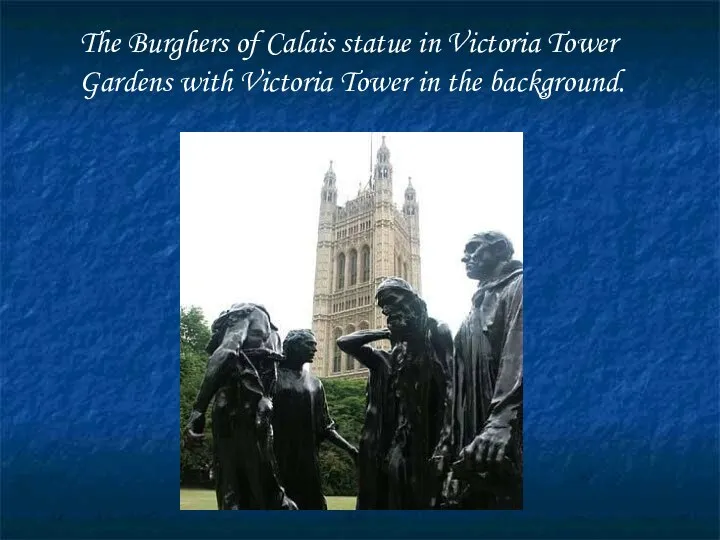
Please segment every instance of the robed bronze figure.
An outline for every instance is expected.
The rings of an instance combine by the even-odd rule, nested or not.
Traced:
[[[210,354],[205,375],[193,407],[186,433],[190,442],[201,440],[204,432],[206,411],[213,397],[213,437],[215,460],[216,493],[219,510],[262,509],[297,509],[292,500],[287,497],[278,480],[273,445],[272,416],[273,407],[272,398],[277,377],[276,363],[280,358],[278,333],[265,309],[257,304],[243,303],[234,305],[212,323],[212,337],[207,349]]]
[[[456,336],[452,376],[452,414],[448,416],[450,422],[446,432],[445,451],[438,451],[438,461],[447,473],[443,501],[445,508],[468,509],[522,509],[523,416],[523,264],[512,258],[514,251],[510,240],[499,232],[485,232],[473,236],[466,245],[463,260],[468,278],[478,281],[478,288],[472,299],[472,308]]]
[[[338,346],[370,369],[367,414],[360,445],[358,509],[430,509],[439,488],[430,459],[440,440],[450,396],[449,362],[452,356],[452,337],[447,326],[428,316],[426,304],[405,280],[393,276],[383,281],[377,289],[376,299],[387,319],[387,329],[356,332],[338,339]],[[390,351],[369,347],[370,342],[388,338],[392,347]]]
[[[302,368],[312,362],[317,349],[317,342],[311,330],[290,330],[283,343],[283,357],[279,364],[277,381],[275,389],[273,422],[274,430],[274,448],[278,466],[280,480],[288,495],[297,505],[299,510],[327,510],[327,504],[322,492],[320,463],[318,451],[321,443],[326,441],[349,453],[355,461],[359,452],[339,434],[330,415],[323,385],[319,378]]]

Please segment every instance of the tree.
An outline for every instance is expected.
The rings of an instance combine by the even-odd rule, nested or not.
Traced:
[[[206,347],[210,339],[211,335],[210,329],[201,308],[194,306],[188,307],[181,307],[180,330],[181,346],[181,350],[191,351],[202,355],[206,354]]]
[[[188,420],[197,393],[203,378],[208,358],[205,348],[210,339],[211,334],[209,327],[202,311],[199,307],[181,307],[180,328],[180,418],[181,440],[181,483],[190,482],[196,482],[201,478],[206,478],[209,467],[212,462],[212,448],[210,418],[206,427],[206,441],[202,446],[195,448],[186,447],[183,440],[183,432]]]
[[[350,442],[357,447],[365,415],[365,402],[366,380],[358,379],[324,379],[323,383],[330,413],[337,426],[338,431]],[[329,444],[323,444],[320,449],[320,467],[324,494],[330,496],[355,496],[357,492],[357,485],[356,468],[351,458],[344,452]]]

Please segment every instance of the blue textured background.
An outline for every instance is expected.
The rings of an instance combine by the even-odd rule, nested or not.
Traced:
[[[430,4],[235,6],[228,4],[27,4],[3,4],[2,37],[2,423],[2,537],[25,537],[369,537],[718,537],[718,292],[718,3],[443,5]],[[363,513],[353,512],[258,514],[179,512],[178,506],[179,131],[265,131],[521,131],[525,132],[526,393],[525,511],[518,513]],[[260,28],[297,33],[307,27],[343,38],[356,33],[419,36],[471,29],[501,35],[544,34],[570,29],[574,34],[623,38],[614,56],[519,55],[357,56],[258,57],[247,65],[229,56],[188,57],[180,62],[125,53],[112,56],[84,55],[79,39],[86,32],[109,28],[123,38],[137,31],[180,36],[197,27],[202,33],[242,37]],[[358,66],[384,73],[445,75],[468,67],[491,74],[498,66],[529,74],[538,66],[555,75],[610,74],[624,67],[623,94],[560,95],[541,102],[534,94],[293,94],[104,94],[89,103],[82,98],[81,79],[90,70],[129,76],[139,67],[164,76],[232,67],[241,72],[263,66],[279,72],[338,74]]]

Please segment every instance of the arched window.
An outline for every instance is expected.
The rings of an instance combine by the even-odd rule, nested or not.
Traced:
[[[337,289],[340,290],[344,288],[345,282],[345,256],[342,252],[338,257],[337,270]]]
[[[357,284],[358,266],[358,256],[357,252],[354,248],[350,253],[350,279],[349,283],[351,286]]]
[[[332,369],[333,373],[338,373],[341,369],[341,363],[342,353],[340,349],[337,344],[337,339],[342,336],[342,329],[336,328],[334,332],[335,341],[334,344],[334,352]]]
[[[367,245],[362,248],[362,282],[368,282],[370,279],[370,249]]]
[[[347,371],[351,371],[355,369],[355,361],[353,356],[345,354],[345,368]],[[354,325],[348,325],[346,329],[346,335],[352,334],[355,330]]]

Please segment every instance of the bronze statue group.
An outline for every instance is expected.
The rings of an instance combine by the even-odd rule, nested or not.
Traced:
[[[383,280],[376,290],[376,301],[386,319],[387,328],[361,331],[338,338],[337,346],[369,369],[366,412],[358,450],[338,433],[330,416],[321,380],[302,369],[315,356],[317,343],[311,330],[290,330],[281,345],[277,329],[264,306],[247,303],[233,305],[213,323],[206,374],[197,397],[186,432],[189,443],[202,441],[207,408],[213,400],[212,414],[217,504],[220,510],[262,509],[311,510],[328,509],[322,491],[318,450],[321,442],[327,441],[350,453],[358,468],[357,510],[452,509],[522,509],[522,485],[523,269],[508,238],[499,232],[476,233],[466,244],[463,259],[468,277],[479,282],[470,311],[454,339],[448,327],[429,316],[425,303],[405,280],[393,276]],[[390,350],[373,348],[370,343],[389,340]]]

